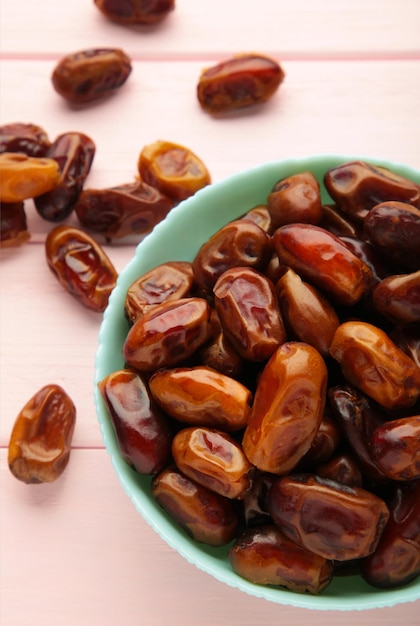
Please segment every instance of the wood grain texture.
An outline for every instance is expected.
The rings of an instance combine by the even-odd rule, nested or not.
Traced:
[[[85,132],[93,138],[98,148],[86,186],[103,187],[132,181],[137,174],[137,159],[142,146],[161,138],[189,146],[206,162],[214,181],[269,160],[333,153],[399,161],[420,169],[420,6],[417,0],[294,1],[262,0],[257,4],[235,0],[178,0],[176,10],[158,28],[125,28],[108,22],[89,0],[45,1],[35,6],[32,0],[0,1],[0,125],[14,121],[38,123],[53,137],[70,129]],[[93,402],[94,360],[101,317],[81,307],[60,286],[45,264],[44,240],[52,225],[40,218],[30,200],[26,204],[31,241],[18,249],[0,250],[0,619],[1,626],[112,626],[116,624],[154,626],[273,626],[279,624],[353,626],[356,620],[368,625],[394,626],[399,620],[406,626],[417,625],[420,602],[365,613],[313,612],[268,603],[224,586],[186,562],[168,547],[140,517],[120,486],[102,441]],[[13,422],[24,404],[42,385],[52,382],[62,384],[77,405],[77,421],[70,463],[63,476],[53,485],[27,486],[19,483],[7,469],[7,446]],[[216,120],[201,110],[194,94],[200,71],[227,55],[251,50],[273,54],[283,65],[287,77],[274,98],[261,107]],[[95,46],[121,47],[133,57],[133,73],[116,96],[81,109],[70,106],[53,91],[49,78],[58,59],[69,52]],[[118,271],[131,259],[138,237],[105,247]],[[67,221],[78,225],[74,215]]]

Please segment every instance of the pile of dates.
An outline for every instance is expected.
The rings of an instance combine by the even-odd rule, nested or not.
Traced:
[[[328,207],[322,202],[319,183],[309,170],[277,181],[264,203],[218,230],[199,250],[193,260],[163,263],[136,279],[125,294],[125,313],[130,326],[123,347],[125,367],[106,376],[98,385],[113,424],[122,457],[137,472],[151,476],[151,491],[156,501],[194,540],[213,546],[229,545],[229,559],[234,572],[254,583],[284,587],[297,592],[321,593],[336,575],[359,573],[372,587],[392,589],[416,579],[420,571],[420,185],[383,168],[363,162],[348,162],[326,171],[323,182],[333,201]]]

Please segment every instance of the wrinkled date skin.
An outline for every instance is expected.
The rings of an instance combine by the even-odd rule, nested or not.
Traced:
[[[420,480],[414,483],[399,485],[394,488],[393,496],[388,504],[390,511],[390,518],[384,530],[374,553],[362,560],[361,572],[364,579],[370,584],[379,588],[393,588],[406,584],[420,575]]]
[[[267,524],[272,522],[268,510],[268,494],[273,483],[277,478],[277,476],[269,473],[256,470],[252,482],[251,488],[242,500],[244,521],[247,527],[259,526],[263,524]]]
[[[193,269],[196,282],[203,294],[210,294],[217,280],[223,272],[234,267],[250,267],[257,270],[262,271],[269,261],[272,254],[272,248],[270,236],[257,224],[249,220],[235,220],[222,227],[201,246],[193,261]]]
[[[322,478],[328,479],[350,486],[362,487],[363,483],[363,476],[360,470],[357,462],[353,456],[349,454],[341,454],[331,459],[328,463],[317,466],[316,470],[316,474]]]
[[[188,358],[211,337],[212,330],[210,320],[211,310],[207,301],[201,298],[191,297],[165,302],[152,308],[136,321],[129,331],[123,346],[123,353],[126,363],[131,367],[143,372],[151,372],[159,368],[175,366]]]
[[[420,269],[416,272],[406,274],[386,277],[375,287],[372,293],[373,304],[376,310],[382,315],[396,325],[415,324],[420,323]]]
[[[0,243],[0,247],[15,247],[25,243],[30,239],[30,234],[27,227],[27,220],[23,202],[11,203],[3,203],[2,201],[0,216],[0,234],[1,238]]]
[[[75,206],[74,210],[81,225],[93,232],[102,234],[108,242],[131,235],[140,234],[145,234],[151,231],[155,225],[164,219],[176,203],[153,187],[142,181],[136,181],[132,183],[123,184],[115,187],[102,189],[84,189],[81,193]]]
[[[389,511],[384,501],[373,494],[359,487],[350,487],[334,481],[307,474],[297,474],[280,478],[272,486],[269,496],[269,510],[273,520],[282,530],[287,537],[311,552],[332,560],[342,561],[365,557],[374,551],[389,517]]]
[[[239,525],[239,518],[233,503],[230,499],[224,497],[191,480],[180,472],[176,467],[168,467],[155,476],[152,482],[152,493],[157,503],[197,542],[213,546],[221,546],[230,542],[236,535]]]
[[[60,179],[54,189],[35,198],[35,206],[38,212],[44,219],[54,222],[62,221],[70,215],[73,210],[91,168],[96,149],[95,143],[85,134],[77,132],[69,132],[59,135],[53,142],[47,153],[48,158],[54,159],[59,164]]]
[[[128,288],[125,300],[124,307],[125,314],[130,323],[133,323],[150,309],[155,306],[164,302],[184,298],[188,296],[192,288],[194,280],[193,272],[191,262],[175,261],[160,264],[144,274],[133,282]]]
[[[248,458],[258,469],[275,474],[286,474],[294,468],[310,448],[319,428],[324,411],[326,399],[327,371],[325,363],[318,351],[311,346],[300,342],[287,342],[279,347],[265,366],[258,382],[249,423],[245,431],[242,443],[243,449]]]
[[[172,443],[172,454],[176,465],[181,472],[196,482],[229,499],[242,499],[251,488],[254,469],[252,465],[245,456],[239,443],[222,431],[201,427],[191,427],[180,430],[174,437]]]
[[[412,181],[405,178],[383,167],[373,165],[360,161],[346,163],[330,169],[324,176],[324,184],[330,195],[344,213],[350,215],[352,219],[363,221],[370,210],[376,205],[382,202],[393,200],[412,204],[420,208],[420,186]]]
[[[340,325],[335,334],[330,349],[330,354],[339,364],[343,374],[347,381],[376,401],[380,405],[387,409],[407,407],[414,405],[420,396],[420,369],[406,354],[401,351],[383,330],[369,323],[360,321],[349,321]]]
[[[1,203],[17,203],[35,197],[51,190],[59,183],[60,177],[58,164],[55,160],[44,157],[29,157],[22,153],[13,153],[5,152],[0,155],[0,199]]]
[[[311,172],[307,171],[283,179],[277,182],[267,197],[267,205],[274,229],[286,224],[293,223],[305,223],[318,224],[322,217],[322,207],[319,183],[315,177]]]
[[[130,76],[132,69],[130,57],[120,49],[114,48],[95,48],[78,51],[63,57],[56,66],[51,76],[52,84],[56,92],[71,104],[85,104],[116,93]]]
[[[247,529],[235,542],[229,551],[229,559],[234,571],[245,579],[257,584],[281,586],[295,592],[304,593],[318,594],[326,588],[332,580],[333,572],[333,566],[330,561],[303,548],[290,540],[274,524],[266,524],[257,528]]]
[[[288,334],[301,341],[308,343],[317,349],[325,359],[329,354],[329,350],[334,334],[340,323],[338,316],[334,308],[326,298],[313,287],[301,279],[299,275],[289,267],[278,281],[276,287],[281,312]]]
[[[21,123],[17,122],[0,126],[0,153],[6,152],[10,152],[14,153],[19,152],[32,157],[43,157],[47,156],[47,152],[51,144],[47,133],[43,128],[37,125],[29,123]]]
[[[130,25],[152,25],[161,22],[175,7],[175,0],[94,0],[95,5],[107,18],[114,22]]]
[[[352,306],[368,293],[372,285],[373,279],[372,272],[368,266],[348,249],[346,245],[337,237],[331,233],[315,225],[307,224],[288,224],[277,229],[273,236],[274,247],[279,257],[281,263],[289,266],[305,280],[327,293],[335,303],[347,306]]]
[[[22,482],[29,484],[52,482],[61,476],[69,461],[71,450],[71,443],[76,421],[76,409],[74,403],[62,387],[55,384],[48,384],[35,393],[21,410],[12,429],[8,450],[8,465],[13,475]]]
[[[45,243],[46,258],[49,267],[65,290],[80,302],[83,306],[96,312],[103,312],[107,306],[109,297],[116,284],[118,274],[112,263],[101,246],[86,233],[79,229],[69,226],[63,225],[54,227],[49,233]]]
[[[364,232],[379,253],[389,263],[402,271],[398,273],[420,270],[420,202],[418,207],[401,202],[393,202],[389,201],[378,204],[369,211],[364,221]]]
[[[172,437],[172,431],[167,418],[161,411],[152,398],[145,383],[138,374],[129,370],[120,370],[108,375],[98,383],[98,387],[105,402],[115,431],[120,451],[124,460],[140,474],[154,474],[162,469],[170,460]]]
[[[213,289],[215,307],[220,319],[224,333],[242,358],[259,363],[269,358],[281,343],[286,340],[286,333],[272,282],[262,274],[251,268],[236,267],[225,271],[218,279]]]
[[[246,426],[250,415],[251,393],[246,387],[239,382],[210,368],[203,366],[188,367],[168,369],[162,369],[154,373],[149,381],[149,387],[155,399],[165,412],[175,419],[183,423],[218,428],[227,432],[234,432]]]
[[[211,114],[218,114],[253,105],[264,103],[272,97],[285,78],[285,73],[277,61],[264,55],[254,54],[241,54],[233,57],[205,70],[201,74],[197,87],[197,98],[202,109]]]
[[[142,180],[157,189],[177,202],[192,196],[198,190],[210,184],[211,176],[203,161],[190,149],[178,144],[167,141],[159,140],[145,146],[140,153],[138,160],[138,171]]]
[[[260,204],[247,211],[247,213],[243,215],[241,219],[249,220],[255,223],[266,232],[271,235],[273,231],[273,226],[271,217],[268,208],[266,204]]]
[[[203,365],[213,369],[225,375],[236,379],[239,378],[244,369],[245,362],[233,347],[222,330],[217,334],[198,351],[197,356],[199,360]]]
[[[420,415],[415,415],[386,422],[376,428],[372,435],[370,442],[371,453],[374,461],[381,471],[391,480],[407,481],[420,479]]]

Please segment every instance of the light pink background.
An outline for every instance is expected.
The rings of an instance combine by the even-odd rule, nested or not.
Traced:
[[[241,0],[178,0],[176,9],[160,26],[150,30],[125,28],[106,21],[90,0],[65,1],[0,0],[0,124],[16,121],[40,123],[52,137],[74,129],[89,134],[98,146],[88,186],[101,187],[133,181],[138,155],[143,146],[160,138],[175,141],[193,149],[206,163],[215,181],[267,160],[324,153],[338,153],[392,159],[420,169],[420,5],[417,0],[310,0],[245,2]],[[51,224],[42,221],[28,203],[31,242],[18,250],[1,250],[0,297],[0,442],[1,446],[0,617],[1,626],[138,626],[206,626],[343,625],[366,624],[415,626],[419,621],[420,602],[364,613],[314,612],[272,604],[230,589],[183,561],[143,521],[119,485],[100,435],[93,402],[93,370],[100,316],[81,308],[57,283],[45,263],[43,243]],[[53,382],[63,385],[77,405],[78,417],[70,463],[62,478],[52,485],[26,486],[12,477],[7,466],[7,447],[13,422],[21,407],[42,385]],[[260,110],[244,112],[230,119],[215,120],[201,111],[194,95],[200,69],[235,53],[249,51],[273,54],[284,66],[287,78],[273,99]],[[80,110],[71,109],[52,89],[49,76],[59,58],[78,49],[106,46],[121,47],[133,58],[133,73],[116,97]],[[119,271],[133,255],[134,242],[106,248]]]

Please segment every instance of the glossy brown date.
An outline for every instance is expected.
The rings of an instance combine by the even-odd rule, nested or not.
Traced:
[[[420,323],[420,270],[409,274],[397,275],[384,278],[373,290],[372,295],[373,305],[378,312],[396,325],[416,324]]]
[[[66,291],[87,308],[97,312],[103,312],[107,306],[109,297],[116,284],[118,274],[111,261],[101,246],[91,237],[80,229],[65,225],[52,228],[46,239],[45,246],[46,258],[49,268]]]
[[[277,229],[273,236],[274,247],[281,263],[289,266],[305,280],[326,293],[336,303],[347,306],[353,305],[369,292],[373,281],[372,271],[365,263],[352,253],[340,239],[331,233],[315,225],[307,224],[288,224]]]
[[[390,512],[390,518],[382,534],[374,553],[364,559],[361,564],[361,572],[364,579],[371,585],[378,588],[395,588],[408,583],[420,575],[420,480],[412,483],[394,486],[393,493],[388,504]]]
[[[201,291],[206,294],[210,294],[217,280],[223,272],[234,267],[249,267],[262,271],[269,261],[272,254],[272,249],[270,237],[260,226],[250,220],[233,220],[220,229],[202,245],[193,260],[193,267],[195,279]]]
[[[330,349],[331,356],[338,362],[347,381],[376,401],[380,405],[387,409],[406,407],[414,405],[420,396],[420,369],[406,354],[401,351],[383,330],[369,323],[360,321],[349,321],[340,325],[335,334]]]
[[[0,153],[7,152],[19,152],[32,157],[43,157],[47,156],[47,151],[50,146],[50,141],[48,135],[44,129],[37,125],[29,123],[23,123],[17,122],[0,126]]]
[[[122,370],[111,373],[98,383],[98,387],[106,405],[117,439],[119,449],[124,460],[140,474],[154,474],[164,468],[170,460],[172,436],[172,432],[169,421],[156,404],[145,383],[138,374],[129,370]]]
[[[241,54],[228,59],[203,71],[200,76],[197,87],[197,98],[202,109],[211,114],[218,114],[252,105],[264,103],[272,97],[285,78],[285,74],[282,68],[276,60],[261,54]]]
[[[85,104],[116,93],[130,76],[132,69],[130,57],[119,48],[93,48],[79,51],[69,54],[61,59],[54,69],[51,78],[55,91],[67,101],[74,104]]]
[[[313,346],[326,358],[329,354],[329,350],[334,334],[340,323],[337,313],[329,301],[315,288],[301,279],[299,275],[289,267],[278,281],[276,287],[280,308],[288,335]]]
[[[273,226],[270,214],[268,208],[266,204],[261,204],[255,206],[244,214],[241,219],[249,220],[255,223],[266,232],[271,235],[273,231]]]
[[[412,181],[386,168],[366,163],[361,160],[341,164],[328,170],[324,176],[324,184],[330,195],[344,213],[350,215],[352,219],[363,221],[370,210],[379,203],[391,200],[410,203],[420,207],[420,186]]]
[[[230,542],[236,535],[239,524],[238,515],[232,501],[196,483],[184,475],[175,467],[168,467],[153,478],[152,485],[152,494],[156,501],[184,531],[196,541],[202,543],[213,546],[221,546]]]
[[[364,220],[364,232],[385,261],[399,270],[393,273],[401,273],[415,271],[420,269],[420,203],[416,206],[401,202],[389,201],[378,204],[371,209]]]
[[[88,136],[79,132],[68,132],[60,135],[54,140],[47,152],[47,157],[53,159],[59,164],[60,179],[57,185],[50,191],[35,198],[35,207],[39,214],[46,220],[54,222],[62,221],[70,215],[73,210],[91,168],[96,149],[95,142]]]
[[[213,290],[215,307],[225,334],[235,349],[243,359],[254,362],[260,362],[269,358],[281,343],[286,340],[286,333],[277,300],[274,288],[270,280],[252,268],[236,267],[225,271],[218,279]]]
[[[229,432],[237,431],[246,426],[250,415],[251,393],[246,387],[239,382],[210,368],[203,366],[194,366],[169,369],[162,369],[154,373],[149,381],[150,390],[156,401],[168,415],[183,423],[216,428]]]
[[[245,362],[232,345],[223,331],[220,331],[198,351],[197,356],[199,360],[202,364],[215,370],[227,376],[235,378],[239,378],[245,367]]]
[[[333,573],[333,566],[332,562],[303,548],[290,540],[274,524],[267,524],[259,527],[248,529],[239,536],[229,551],[229,560],[234,571],[244,578],[255,584],[271,585],[284,587],[294,592],[303,593],[319,594],[328,586],[332,579]]]
[[[177,202],[186,199],[200,189],[211,183],[211,176],[203,161],[190,149],[178,144],[167,141],[159,140],[145,146],[141,151],[138,160],[138,171],[142,180],[157,189]]]
[[[194,278],[191,263],[182,261],[174,261],[160,264],[144,274],[134,281],[129,287],[126,294],[124,305],[125,314],[130,323],[134,323],[140,317],[153,307],[164,302],[187,297],[192,289]]]
[[[342,561],[365,557],[374,551],[389,517],[389,511],[384,501],[373,494],[359,487],[350,487],[334,481],[307,474],[302,474],[282,477],[272,485],[269,496],[269,510],[273,520],[281,529],[287,537],[311,552],[332,560]]]
[[[60,177],[58,164],[55,160],[44,157],[29,157],[22,153],[13,153],[5,152],[0,155],[0,199],[1,203],[17,203],[27,199],[33,198],[53,189],[58,184]]]
[[[48,384],[43,387],[31,397],[19,413],[14,424],[10,438],[8,450],[8,464],[11,472],[19,480],[29,484],[52,482],[61,476],[69,461],[71,450],[71,445],[76,419],[76,409],[72,400],[61,386],[54,384]]]
[[[389,336],[400,349],[415,362],[418,367],[420,367],[420,327],[417,325],[411,325],[407,326],[397,326],[389,332]]]
[[[316,475],[328,479],[350,486],[362,487],[363,483],[363,476],[356,459],[351,455],[347,453],[343,453],[334,457],[329,462],[316,466]]]
[[[408,481],[420,479],[420,415],[401,418],[386,422],[375,429],[369,442],[373,460],[377,466],[390,480],[399,481]]]
[[[267,205],[274,229],[286,224],[295,223],[303,223],[318,224],[322,217],[322,204],[319,184],[312,172],[306,171],[280,180],[274,186],[267,198]]]
[[[28,230],[27,223],[26,214],[23,202],[11,203],[3,203],[1,204],[0,221],[0,247],[15,247],[27,242],[30,238],[30,234]]]
[[[286,342],[279,347],[265,366],[257,384],[250,420],[243,437],[242,446],[245,453],[251,463],[261,470],[275,474],[286,474],[294,468],[309,449],[319,429],[324,410],[326,398],[327,372],[325,362],[317,350],[307,344],[300,342]]]
[[[331,411],[326,407],[317,432],[307,453],[302,458],[299,463],[298,468],[305,471],[305,468],[313,468],[318,464],[327,462],[332,458],[343,438],[340,428]]]
[[[81,225],[93,232],[103,234],[108,242],[131,235],[149,233],[154,226],[165,218],[174,205],[174,201],[146,183],[141,180],[109,188],[101,189],[84,189],[81,193],[75,206],[74,210]]]
[[[268,510],[268,494],[272,484],[277,479],[276,475],[256,470],[252,482],[251,489],[245,495],[242,501],[244,522],[246,527],[259,526],[263,524],[272,523]]]
[[[323,204],[322,209],[322,215],[318,225],[339,237],[358,237],[363,231],[359,223],[357,223],[350,219],[349,216],[340,211],[336,204]]]
[[[189,427],[179,431],[173,438],[172,447],[172,454],[176,465],[180,471],[194,481],[219,494],[230,499],[242,499],[251,487],[254,468],[245,456],[239,443],[225,433],[215,429],[200,427]]]
[[[116,23],[131,25],[131,24],[150,25],[158,23],[164,19],[175,7],[175,0],[94,0],[95,5],[107,18]]]
[[[383,258],[378,253],[376,249],[372,244],[358,236],[343,236],[339,238],[349,249],[352,253],[365,263],[371,270],[373,278],[373,285],[375,285],[384,278],[392,274],[392,270],[384,262]]]
[[[188,358],[211,337],[212,330],[210,321],[211,309],[207,301],[201,298],[191,297],[161,303],[148,311],[136,321],[129,331],[124,343],[123,352],[126,363],[131,367],[143,372],[151,372],[160,368],[175,366]]]

